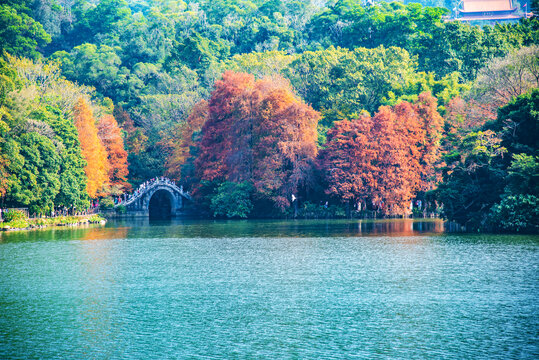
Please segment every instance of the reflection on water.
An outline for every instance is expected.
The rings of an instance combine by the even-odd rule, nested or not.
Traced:
[[[6,242],[19,241],[61,240],[76,239],[94,240],[152,236],[165,237],[250,237],[310,237],[333,236],[374,236],[378,235],[393,236],[412,236],[420,234],[439,234],[444,232],[444,222],[440,220],[416,220],[410,219],[388,220],[243,220],[185,220],[179,219],[157,220],[150,220],[146,218],[126,221],[110,220],[105,227],[94,225],[82,227],[48,229],[26,232],[0,232],[0,241]]]
[[[109,222],[106,227],[71,228],[0,234],[0,358],[49,358],[68,359],[107,358],[279,358],[340,359],[344,358],[431,359],[534,359],[539,357],[539,276],[539,236],[477,235],[445,233],[441,221],[308,221],[216,221],[174,220],[166,222]]]
[[[113,226],[115,227],[93,227],[89,229],[84,233],[83,240],[96,240],[119,239],[126,238],[128,233],[129,227],[119,227]]]

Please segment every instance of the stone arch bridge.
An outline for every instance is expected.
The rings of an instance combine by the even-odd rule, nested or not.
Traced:
[[[126,209],[127,215],[155,218],[160,218],[164,219],[184,215],[185,213],[185,200],[191,201],[190,195],[180,187],[176,186],[174,182],[166,178],[158,178],[158,179],[142,185],[126,200],[119,203],[115,207],[123,205]]]

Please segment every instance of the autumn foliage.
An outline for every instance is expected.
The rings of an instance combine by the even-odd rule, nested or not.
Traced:
[[[282,211],[291,206],[292,195],[302,201],[324,197],[320,185],[325,186],[325,193],[337,201],[378,211],[386,215],[410,213],[410,203],[420,191],[432,190],[439,180],[439,169],[441,162],[440,142],[443,130],[443,119],[437,111],[437,100],[429,93],[420,94],[415,103],[402,102],[394,106],[382,106],[374,116],[362,114],[358,119],[337,121],[327,134],[327,141],[319,155],[316,143],[319,114],[295,96],[286,80],[277,77],[255,80],[254,76],[242,73],[225,72],[221,80],[217,81],[208,103],[203,101],[196,105],[187,121],[176,126],[175,131],[168,139],[166,147],[172,149],[167,164],[169,174],[177,178],[196,177],[199,190],[207,196],[209,192],[224,191],[220,184],[249,184],[244,189],[252,189],[255,208],[265,204]],[[194,173],[186,174],[183,169],[190,160],[194,167]],[[312,190],[318,187],[319,194]]]
[[[75,125],[78,132],[83,156],[87,163],[85,170],[87,178],[87,190],[88,194],[91,198],[95,198],[103,187],[108,184],[109,180],[108,174],[109,166],[107,159],[107,153],[105,148],[98,136],[98,132],[91,108],[82,97],[77,102],[74,108],[74,115]]]
[[[241,73],[225,72],[222,79],[216,82],[214,90],[209,101],[207,118],[202,129],[202,136],[199,146],[199,154],[195,162],[197,175],[201,180],[222,182],[251,183],[258,198],[269,201],[278,209],[283,210],[290,205],[291,195],[296,195],[312,181],[312,169],[317,154],[316,141],[316,128],[319,118],[319,114],[296,97],[292,92],[288,83],[280,78],[266,78],[256,81],[252,75]]]
[[[142,130],[142,129],[135,126],[134,122],[127,112],[120,106],[114,108],[113,115],[120,127],[124,130],[126,135],[125,144],[127,149],[129,153],[138,154],[145,149],[148,138],[147,137]]]
[[[443,120],[436,110],[436,99],[429,94],[421,94],[416,104],[402,102],[392,107],[384,106],[372,117],[364,115],[356,119],[336,122],[334,126],[328,133],[328,139],[320,158],[320,163],[325,172],[328,185],[327,193],[344,201],[381,211],[386,214],[403,214],[408,212],[410,202],[419,190],[431,190],[436,183],[436,164],[440,158],[439,142],[442,132]]]
[[[184,166],[194,154],[191,153],[191,149],[197,146],[194,137],[201,129],[208,116],[208,102],[203,100],[196,104],[185,122],[182,122],[175,126],[171,135],[166,136],[162,144],[164,148],[170,149],[170,154],[167,161],[166,168],[166,175],[172,178],[178,180],[185,177],[185,171]]]
[[[120,191],[130,188],[130,186],[127,182],[128,168],[127,157],[127,153],[124,147],[121,131],[115,118],[111,115],[104,115],[99,121],[97,125],[98,135],[106,150],[109,167],[108,168],[108,177],[113,190]]]

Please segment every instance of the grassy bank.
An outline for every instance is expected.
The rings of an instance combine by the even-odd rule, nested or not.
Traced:
[[[67,216],[63,216],[48,218],[29,219],[25,218],[14,219],[10,221],[0,223],[0,230],[4,231],[19,230],[26,230],[49,227],[50,226],[74,226],[86,224],[95,224],[99,223],[103,224],[107,221],[99,215],[93,214],[95,215]]]

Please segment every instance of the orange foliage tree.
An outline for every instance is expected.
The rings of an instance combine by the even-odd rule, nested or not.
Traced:
[[[441,174],[440,170],[443,165],[441,162],[442,152],[442,147],[441,143],[444,130],[444,120],[437,109],[437,99],[427,92],[420,94],[416,103],[414,104],[414,108],[420,119],[420,126],[424,132],[420,149],[421,152],[420,157],[422,171],[421,172],[421,190],[426,191],[434,189],[441,180]]]
[[[87,190],[88,194],[91,198],[95,198],[100,190],[109,183],[108,173],[109,165],[107,159],[107,154],[106,150],[98,136],[98,132],[91,108],[83,98],[79,98],[74,108],[74,114],[75,126],[77,128],[83,156],[87,163],[85,168],[85,172],[87,177]]]
[[[208,105],[208,115],[203,127],[199,154],[195,162],[197,175],[202,180],[222,182],[227,181],[239,183],[247,182],[253,185],[258,199],[271,202],[277,209],[283,210],[290,205],[291,196],[305,189],[312,177],[313,164],[317,154],[316,141],[316,128],[320,115],[294,95],[287,81],[281,78],[266,78],[256,81],[251,74],[224,72],[222,79],[216,82]]]
[[[111,115],[104,115],[99,121],[97,125],[98,133],[99,138],[105,147],[109,166],[108,171],[108,175],[112,189],[111,190],[112,193],[120,193],[127,189],[131,189],[127,181],[128,170],[127,153],[125,149],[121,131],[115,118]]]
[[[436,99],[426,93],[421,95],[416,104],[402,102],[392,107],[382,106],[373,118],[364,115],[352,121],[344,120],[336,123],[328,133],[328,140],[320,156],[320,162],[325,172],[328,185],[327,193],[347,202],[359,203],[387,214],[403,214],[408,212],[410,202],[418,191],[432,189],[436,182],[435,164],[440,160],[440,144],[443,122],[436,110]]]
[[[297,196],[300,189],[304,189],[312,185],[313,179],[312,169],[317,153],[316,143],[317,135],[316,128],[320,117],[317,112],[294,96],[292,91],[283,83],[274,84],[269,78],[258,82],[255,87],[258,93],[254,98],[259,100],[253,119],[253,155],[253,176],[255,189],[265,198],[272,200],[278,208],[282,210],[290,205],[291,194]]]

